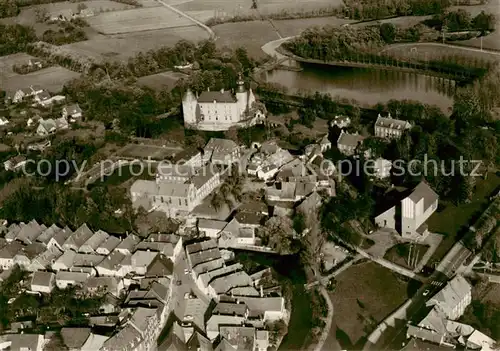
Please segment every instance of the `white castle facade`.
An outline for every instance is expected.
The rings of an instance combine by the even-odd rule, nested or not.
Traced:
[[[204,91],[199,96],[195,96],[192,91],[188,89],[183,98],[182,102],[184,123],[187,128],[210,131],[224,131],[234,127],[247,127],[264,122],[265,117],[263,109],[258,106],[256,99],[251,89],[246,90],[244,82],[240,75],[235,93],[223,89],[219,91]]]

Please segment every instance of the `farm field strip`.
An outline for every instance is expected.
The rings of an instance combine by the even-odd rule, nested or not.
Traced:
[[[104,34],[115,34],[154,30],[167,28],[184,27],[192,26],[193,23],[188,19],[175,13],[164,7],[150,7],[105,13],[102,13],[96,16],[88,18],[87,21],[94,29]]]
[[[60,91],[63,87],[65,83],[78,77],[79,73],[74,72],[59,66],[53,66],[31,73],[24,75],[11,76],[10,78],[5,80],[2,84],[2,88],[8,91],[14,91],[19,89],[28,87],[31,85],[38,85],[54,93]]]
[[[195,42],[208,38],[208,34],[198,26],[192,25],[188,27],[176,28],[171,28],[149,31],[108,36],[104,36],[86,41],[69,44],[63,47],[77,55],[82,55],[95,58],[97,60],[108,59],[126,61],[130,57],[135,55],[140,52],[145,52],[152,49],[157,49],[162,46],[172,46],[182,39]]]

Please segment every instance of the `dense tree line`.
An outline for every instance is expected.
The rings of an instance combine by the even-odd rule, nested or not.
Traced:
[[[468,11],[461,9],[454,11],[446,11],[446,12],[434,15],[431,19],[424,21],[425,24],[440,31],[445,27],[452,32],[457,31],[478,30],[484,33],[494,31],[496,22],[495,15],[487,13],[483,11],[473,18]]]
[[[440,13],[452,4],[452,0],[389,0],[385,1],[371,0],[345,0],[344,5],[343,14],[349,18],[359,20],[378,19],[396,16],[417,16],[430,15]]]
[[[12,25],[0,24],[0,56],[2,56],[24,51],[26,51],[27,45],[34,42],[38,39],[33,28],[20,25],[18,24]]]

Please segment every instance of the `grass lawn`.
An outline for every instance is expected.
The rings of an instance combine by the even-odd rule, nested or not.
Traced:
[[[384,258],[400,266],[413,270],[415,267],[422,259],[429,248],[428,245],[417,244],[403,243],[399,243],[388,250],[384,256]],[[411,254],[410,259],[410,265],[408,261],[409,254]],[[409,251],[411,246],[411,252]]]
[[[498,186],[500,186],[500,177],[494,173],[490,173],[487,179],[477,179],[476,191],[470,203],[457,206],[452,203],[446,202],[440,203],[446,207],[442,211],[434,213],[427,222],[430,231],[436,233],[445,235],[445,237],[429,261],[428,265],[432,266],[434,262],[438,262],[451,248],[454,244],[466,230],[480,215],[489,202],[489,198]]]
[[[334,292],[330,293],[334,306],[334,326],[330,332],[336,337],[343,349],[361,349],[366,337],[376,326],[380,322],[407,300],[410,283],[404,281],[391,271],[373,262],[368,262],[355,265],[340,274],[336,279],[336,287]]]

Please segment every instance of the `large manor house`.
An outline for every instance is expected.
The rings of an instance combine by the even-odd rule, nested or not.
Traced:
[[[203,91],[199,96],[188,89],[183,98],[182,102],[184,123],[186,127],[194,129],[210,131],[222,131],[230,129],[232,127],[247,127],[263,122],[265,116],[263,111],[256,106],[256,99],[251,88],[247,90],[245,84],[240,74],[235,93],[223,89],[219,91]]]

